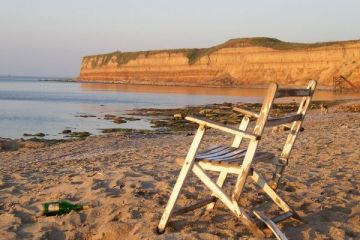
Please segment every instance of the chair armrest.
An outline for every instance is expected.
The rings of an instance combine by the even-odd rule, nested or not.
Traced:
[[[232,109],[235,110],[233,111],[239,112],[248,117],[258,118],[259,116],[259,114],[243,109],[236,107]]]
[[[196,123],[205,127],[209,127],[212,128],[225,132],[236,135],[239,135],[246,138],[254,140],[259,140],[260,138],[260,136],[250,133],[228,126],[215,122],[210,120],[192,116],[188,116],[184,118],[187,120]]]
[[[236,107],[234,107],[233,110],[237,112],[239,112],[248,117],[258,118],[259,116],[259,114],[252,112],[248,110],[243,109]],[[267,127],[277,125],[279,125],[277,122],[277,124],[273,124],[275,123],[274,118],[270,117],[269,117],[267,122],[265,126]],[[289,129],[291,128],[291,124],[282,123],[281,125],[289,128]],[[304,131],[304,128],[302,127],[301,126],[300,131]]]

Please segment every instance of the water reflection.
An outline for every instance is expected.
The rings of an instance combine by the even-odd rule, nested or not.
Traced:
[[[80,85],[83,91],[100,91],[123,92],[150,93],[174,94],[191,95],[210,95],[229,96],[233,96],[254,97],[263,96],[266,89],[258,88],[239,88],[207,87],[183,86],[165,86],[143,85],[114,84],[110,83],[81,83]]]
[[[265,95],[266,89],[262,88],[252,88],[210,87],[179,86],[165,86],[143,85],[116,84],[110,83],[81,83],[80,86],[83,92],[89,92],[99,91],[106,92],[121,92],[144,93],[174,94],[187,95],[207,95],[228,96],[251,97],[260,97]],[[336,93],[330,90],[317,90],[314,96],[314,100],[329,100],[352,99],[360,99],[360,93],[353,92],[343,93],[342,94]]]

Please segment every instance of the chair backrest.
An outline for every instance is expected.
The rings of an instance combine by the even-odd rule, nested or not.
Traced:
[[[304,119],[309,106],[313,95],[315,91],[317,82],[314,80],[310,80],[306,88],[290,89],[281,89],[281,88],[276,91],[275,98],[292,97],[302,97],[298,108],[295,114],[290,114],[283,116],[275,118],[269,117],[264,125],[269,127],[276,126],[284,124],[291,124],[290,131],[282,151],[280,158],[283,161],[287,162],[296,139],[301,128],[302,123]]]
[[[277,188],[279,181],[284,170],[286,165],[288,164],[288,160],[296,139],[301,128],[302,123],[311,101],[313,95],[315,91],[317,83],[315,80],[310,80],[306,88],[289,89],[283,88],[278,89],[276,84],[272,84],[269,88],[259,115],[256,125],[254,129],[254,133],[261,136],[263,131],[264,127],[271,127],[286,124],[291,124],[290,131],[287,138],[281,153],[280,157],[275,159],[276,168],[273,177],[273,189]],[[271,107],[275,98],[283,98],[284,97],[302,97],[299,106],[295,114],[288,114],[284,116],[278,117],[270,117],[269,114]]]
[[[273,126],[292,123],[291,129],[278,162],[276,165],[276,169],[273,176],[273,182],[276,189],[279,180],[284,169],[287,164],[287,160],[289,156],[298,133],[314,92],[316,85],[316,81],[310,80],[306,89],[278,89],[278,85],[275,83],[270,84],[266,94],[259,114],[253,113],[249,115],[257,118],[256,124],[254,128],[253,133],[257,138],[250,140],[240,171],[241,173],[238,178],[232,198],[238,201],[250,170],[257,148],[265,127],[268,126]],[[275,98],[281,98],[283,97],[302,97],[298,110],[296,114],[277,118],[271,118],[269,115],[271,109]],[[243,131],[247,129],[249,121],[249,117],[245,115],[245,116],[240,124],[239,129]],[[239,147],[243,138],[236,136],[233,141],[232,147]]]
[[[281,156],[283,159],[287,159],[290,153],[292,147],[296,139],[298,133],[301,128],[301,125],[311,101],[313,94],[314,94],[317,82],[314,80],[310,80],[306,88],[278,88],[278,85],[275,83],[271,83],[267,91],[259,114],[242,109],[236,108],[234,110],[240,111],[244,116],[239,128],[241,130],[246,132],[250,118],[250,117],[254,117],[257,119],[256,124],[252,133],[257,136],[261,136],[265,127],[272,127],[285,124],[289,127],[292,122],[291,130],[285,145],[283,152]],[[279,117],[273,117],[269,116],[273,103],[276,98],[283,98],[285,97],[302,97],[302,99],[296,112],[296,113],[283,116]],[[242,137],[236,136],[233,143],[233,147],[239,147]]]

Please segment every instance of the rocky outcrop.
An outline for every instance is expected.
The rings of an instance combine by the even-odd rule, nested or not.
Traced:
[[[302,85],[310,79],[315,79],[319,81],[320,86],[331,86],[333,76],[342,75],[356,85],[360,87],[360,40],[355,41],[333,42],[307,44],[283,42],[279,40],[270,38],[248,38],[246,39],[234,39],[213,47],[201,49],[185,49],[133,52],[116,52],[107,54],[88,56],[83,57],[79,80],[144,84],[222,86],[246,86],[264,85],[271,81],[275,81],[283,85]]]

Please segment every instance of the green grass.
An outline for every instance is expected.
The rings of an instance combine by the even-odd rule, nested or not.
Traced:
[[[91,63],[93,68],[102,66],[107,65],[115,55],[115,60],[118,66],[120,66],[128,63],[128,62],[137,58],[141,55],[147,57],[154,54],[163,53],[181,53],[188,58],[188,64],[191,65],[197,62],[201,57],[208,56],[217,51],[224,48],[248,47],[251,46],[265,47],[280,50],[297,50],[302,49],[323,47],[342,43],[351,42],[353,41],[333,42],[305,43],[301,43],[285,42],[274,38],[260,37],[256,37],[252,38],[241,38],[233,39],[229,40],[224,43],[212,47],[206,48],[180,49],[154,50],[152,51],[123,52],[118,51],[110,53],[98,55],[85,56],[84,58],[93,58]]]

